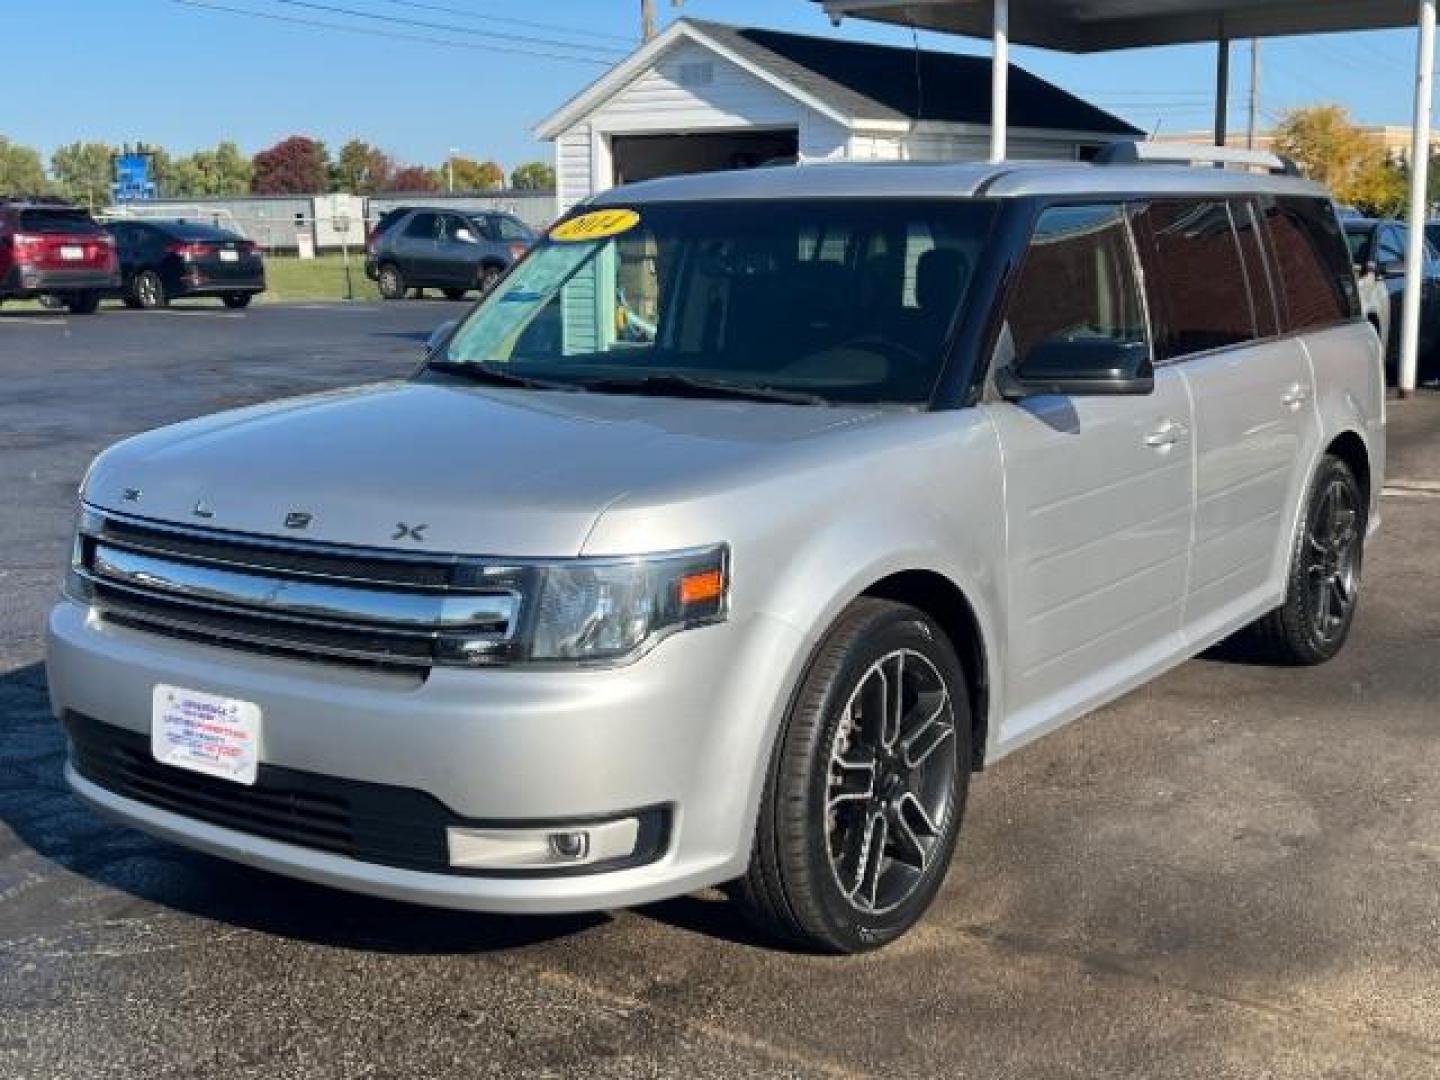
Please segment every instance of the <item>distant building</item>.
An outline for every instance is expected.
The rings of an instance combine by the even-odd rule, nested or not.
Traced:
[[[1411,128],[1400,125],[1363,125],[1358,128],[1367,136],[1381,145],[1387,157],[1397,161],[1409,158],[1411,147]],[[1208,129],[1201,131],[1162,133],[1154,140],[1163,143],[1196,143],[1208,146],[1214,144],[1214,132]],[[1275,137],[1272,131],[1261,131],[1256,134],[1255,149],[1268,150],[1274,147]],[[1228,133],[1227,145],[1231,147],[1244,148],[1248,145],[1246,132],[1242,131]],[[1432,131],[1430,142],[1432,149],[1440,142],[1440,131]]]
[[[990,149],[991,62],[982,57],[877,45],[682,19],[624,60],[538,126],[537,136],[555,142],[559,211],[617,184],[669,175],[783,162],[837,160],[984,160]],[[1021,69],[1013,68],[1010,83],[1010,157],[1071,160],[1087,158],[1105,144],[1143,134],[1123,120]]]

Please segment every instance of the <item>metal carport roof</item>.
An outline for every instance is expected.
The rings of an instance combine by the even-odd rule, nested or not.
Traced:
[[[992,88],[992,158],[1004,157],[1007,116],[1008,49],[1010,41],[1082,54],[1134,47],[1214,41],[1219,44],[1217,75],[1217,144],[1223,145],[1229,48],[1231,39],[1393,28],[1419,24],[1412,152],[1409,263],[1407,274],[1400,381],[1402,395],[1414,390],[1417,366],[1422,275],[1435,51],[1436,0],[1103,0],[816,0],[832,18],[854,17],[993,39],[995,49]]]

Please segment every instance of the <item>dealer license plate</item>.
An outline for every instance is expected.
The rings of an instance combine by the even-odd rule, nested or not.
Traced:
[[[152,756],[161,763],[248,785],[255,784],[262,713],[258,704],[165,684],[156,684],[152,696]]]

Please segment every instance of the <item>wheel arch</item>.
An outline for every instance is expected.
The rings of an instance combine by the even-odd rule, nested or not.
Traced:
[[[935,571],[917,569],[895,572],[874,582],[862,592],[862,596],[904,603],[925,613],[938,623],[951,642],[965,672],[970,700],[972,731],[972,770],[983,770],[989,731],[990,695],[989,658],[981,623],[972,604],[962,589],[949,578]]]
[[[1336,435],[1327,446],[1324,453],[1339,458],[1352,470],[1360,483],[1368,506],[1373,495],[1372,486],[1373,480],[1369,449],[1362,437],[1354,430],[1345,430]]]

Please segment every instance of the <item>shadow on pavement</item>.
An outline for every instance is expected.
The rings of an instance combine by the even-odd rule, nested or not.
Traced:
[[[441,955],[505,951],[576,934],[608,922],[606,916],[508,917],[434,909],[331,890],[245,867],[168,844],[99,817],[70,792],[63,779],[65,740],[49,711],[42,664],[36,663],[0,675],[0,823],[13,832],[20,845],[74,874],[164,908],[271,935],[339,948],[417,955]],[[0,863],[16,854],[6,849],[13,844],[0,829]]]

